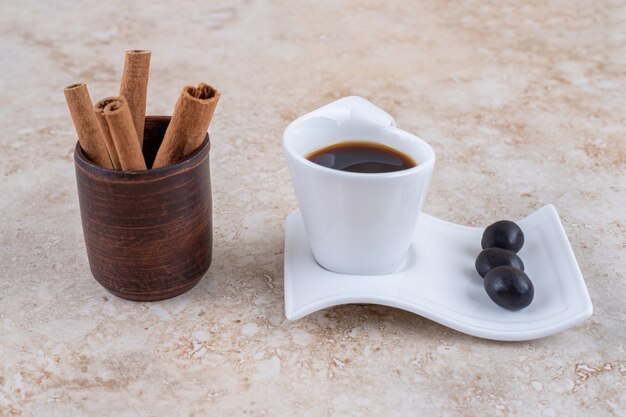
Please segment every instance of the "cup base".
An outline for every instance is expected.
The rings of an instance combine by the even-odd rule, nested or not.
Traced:
[[[186,283],[184,286],[175,288],[168,291],[161,291],[152,293],[146,292],[142,293],[122,292],[106,287],[102,282],[98,281],[108,292],[116,296],[127,300],[144,302],[159,301],[175,297],[188,291],[197,285],[207,272],[205,272],[194,280]]]
[[[323,265],[313,254],[313,258],[317,265],[329,272],[344,275],[362,276],[373,275],[387,275],[400,273],[409,268],[412,263],[414,256],[410,248],[399,262],[393,263],[391,267],[377,268],[370,267],[358,270],[354,269],[334,268],[329,268]]]

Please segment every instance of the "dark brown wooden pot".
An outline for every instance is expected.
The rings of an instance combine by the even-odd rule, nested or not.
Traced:
[[[83,231],[91,271],[96,280],[114,295],[130,300],[147,301],[161,300],[179,295],[192,288],[208,270],[212,260],[212,206],[209,159],[210,142],[207,135],[201,147],[188,158],[172,166],[136,172],[124,172],[106,169],[94,165],[83,154],[78,143],[75,150],[75,168]],[[163,116],[148,116],[145,121],[144,146],[143,150],[147,166],[151,166],[171,118]]]

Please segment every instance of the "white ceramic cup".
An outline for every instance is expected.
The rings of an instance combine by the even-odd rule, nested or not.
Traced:
[[[387,274],[401,270],[406,261],[410,246],[415,236],[419,216],[435,164],[435,153],[427,143],[414,135],[395,127],[395,122],[391,116],[363,98],[351,96],[341,99],[297,119],[286,128],[283,135],[283,146],[313,256],[322,267],[337,273],[361,275]],[[388,173],[356,173],[337,170],[321,166],[306,159],[308,154],[323,147],[345,141],[357,141],[381,143],[407,154],[417,163],[417,167]]]

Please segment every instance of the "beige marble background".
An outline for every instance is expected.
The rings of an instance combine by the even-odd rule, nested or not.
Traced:
[[[255,1],[0,1],[0,415],[77,416],[207,416],[396,416],[419,415],[470,416],[626,416],[625,298],[626,200],[626,4],[621,1]],[[282,270],[284,220],[296,204],[280,146],[280,134],[290,119],[349,93],[365,96],[395,116],[400,126],[425,138],[437,150],[438,163],[424,211],[457,222],[481,226],[500,218],[520,218],[549,202],[557,207],[585,277],[595,309],[593,317],[577,327],[548,338],[524,343],[491,342],[467,336],[406,312],[378,306],[342,305],[290,323],[284,317]],[[95,99],[117,92],[125,48],[150,48],[153,52],[147,111],[152,114],[170,114],[181,86],[207,80],[224,92],[211,129],[215,238],[214,262],[207,276],[188,294],[160,303],[136,303],[114,298],[90,276],[81,232],[72,156],[75,136],[61,90],[65,85],[85,80]]]

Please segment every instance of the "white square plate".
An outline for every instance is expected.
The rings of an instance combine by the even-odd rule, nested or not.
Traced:
[[[402,271],[394,274],[363,276],[338,274],[328,271],[317,264],[310,250],[305,228],[298,210],[290,214],[287,220],[285,243],[285,310],[288,319],[295,320],[327,307],[350,303],[387,305],[412,312],[464,333],[483,338],[508,341],[530,340],[547,336],[574,326],[591,316],[593,308],[582,275],[555,208],[551,205],[547,205],[518,222],[525,235],[525,244],[519,254],[525,264],[525,271],[535,286],[535,296],[530,306],[520,311],[509,311],[494,304],[483,289],[483,280],[474,269],[475,258],[481,250],[480,241],[484,229],[458,225],[421,213],[416,238],[412,246],[408,263]]]

